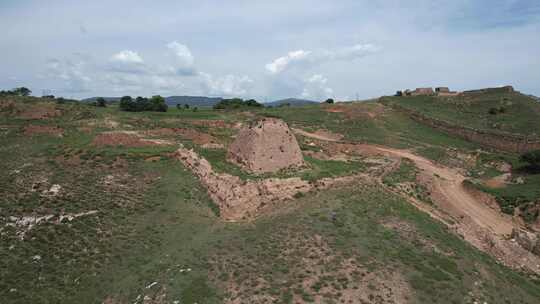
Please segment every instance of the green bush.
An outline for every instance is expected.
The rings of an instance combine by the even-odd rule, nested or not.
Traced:
[[[224,110],[229,109],[236,109],[250,107],[262,107],[263,105],[259,103],[255,100],[254,99],[244,100],[240,98],[234,98],[230,99],[223,99],[212,108],[216,109],[220,109]]]
[[[528,168],[536,171],[540,169],[540,150],[536,150],[534,151],[530,151],[523,154],[520,158],[521,161],[524,162],[528,163]]]
[[[164,98],[158,95],[149,98],[137,97],[134,101],[131,96],[125,96],[121,98],[120,103],[120,109],[124,111],[133,112],[151,111],[160,112],[167,112],[168,108]]]

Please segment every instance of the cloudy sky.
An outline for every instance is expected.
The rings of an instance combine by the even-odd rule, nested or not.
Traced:
[[[95,96],[150,95],[197,95],[253,97],[263,101],[286,97],[317,99],[332,97],[342,100],[373,97],[393,93],[396,89],[444,85],[456,90],[511,84],[523,92],[540,95],[540,0],[342,0],[338,1],[314,0],[260,1],[256,0],[138,1],[0,0],[0,89],[7,89],[19,86],[29,86],[37,96],[45,92],[60,96],[79,98]]]

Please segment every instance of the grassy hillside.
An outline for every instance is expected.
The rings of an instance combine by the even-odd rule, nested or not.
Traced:
[[[365,302],[390,303],[392,297],[400,303],[537,303],[540,298],[540,282],[502,266],[493,259],[481,253],[397,195],[376,184],[369,183],[307,194],[252,222],[228,223],[219,219],[214,205],[197,179],[177,161],[168,156],[176,146],[101,146],[93,143],[103,132],[158,130],[166,128],[187,128],[210,134],[226,144],[235,132],[229,124],[248,121],[260,116],[280,116],[293,126],[314,130],[323,128],[344,134],[347,139],[412,148],[432,157],[443,157],[449,147],[471,152],[476,146],[419,125],[405,116],[375,103],[254,110],[250,112],[200,110],[196,112],[172,109],[165,113],[125,113],[114,107],[98,108],[82,104],[56,104],[33,98],[0,101],[0,231],[0,303],[218,303],[233,296],[247,303],[294,303],[324,299],[324,303],[338,303],[361,292]],[[301,174],[307,179],[365,170],[363,164],[309,159],[313,168]],[[83,213],[91,211],[98,212],[76,218],[37,223],[23,234],[12,218]],[[202,154],[225,173],[242,174],[224,162],[224,150]],[[160,138],[201,149],[195,140],[164,132]],[[410,177],[412,169],[405,166],[386,182]],[[57,193],[51,190],[56,184],[61,187]],[[334,211],[338,220],[332,221],[330,215]]]
[[[397,104],[408,109],[414,110],[427,116],[449,122],[458,125],[478,129],[530,135],[534,134],[538,135],[540,128],[540,103],[529,96],[515,92],[511,93],[497,92],[484,92],[486,93],[468,94],[452,97],[432,97],[428,96],[402,97],[384,97],[383,101]]]

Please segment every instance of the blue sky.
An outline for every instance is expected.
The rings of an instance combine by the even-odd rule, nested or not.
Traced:
[[[522,92],[540,95],[540,1],[524,0],[467,0],[439,1],[357,0],[327,1],[320,0],[228,1],[100,1],[18,1],[2,0],[0,4],[0,88],[5,89],[23,85],[31,88],[37,96],[46,91],[59,96],[82,98],[92,96],[149,95],[200,95],[254,97],[263,101],[286,97],[298,97],[318,100],[330,97],[342,100],[373,97],[392,93],[399,89],[427,86],[447,86],[457,90],[512,84]]]

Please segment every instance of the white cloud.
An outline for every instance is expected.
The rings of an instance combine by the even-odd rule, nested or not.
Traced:
[[[280,57],[269,63],[265,66],[268,71],[273,74],[277,74],[283,71],[288,68],[292,64],[296,63],[301,62],[307,58],[311,53],[310,51],[298,50],[296,51],[289,52],[286,56]]]
[[[327,59],[332,60],[353,60],[364,57],[373,53],[379,52],[379,47],[372,44],[356,44],[356,45],[348,47],[341,48],[327,54]]]
[[[196,75],[194,64],[194,57],[191,52],[189,48],[185,45],[181,44],[176,41],[174,41],[166,45],[174,53],[175,57],[175,63],[176,71],[179,75],[186,76],[192,76]]]
[[[115,54],[111,57],[112,61],[124,63],[142,63],[144,62],[141,56],[136,52],[129,50],[124,50],[120,52]]]
[[[233,96],[243,96],[248,94],[253,85],[254,81],[247,76],[239,76],[230,74],[222,77],[215,77],[209,74],[200,72],[202,73],[199,74],[202,80],[203,90],[206,94],[214,95]]]
[[[320,74],[315,74],[305,80],[304,84],[304,88],[301,94],[302,98],[317,99],[321,100],[327,98],[332,97],[334,93],[333,89],[327,86],[328,79]]]
[[[303,65],[309,67],[332,61],[350,61],[367,56],[368,55],[379,51],[379,48],[372,44],[357,44],[352,46],[329,50],[315,51],[307,51],[301,50],[290,52],[285,56],[280,57],[269,63],[264,67],[272,74],[278,74],[285,71],[293,66]]]
[[[87,68],[87,62],[85,61],[80,56],[73,59],[51,59],[47,62],[45,74],[40,78],[57,79],[63,84],[60,87],[54,89],[61,92],[78,93],[89,91],[89,86],[92,82],[92,77],[90,77]]]

